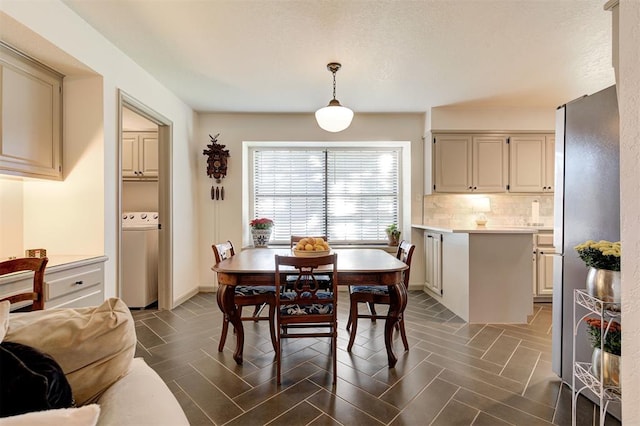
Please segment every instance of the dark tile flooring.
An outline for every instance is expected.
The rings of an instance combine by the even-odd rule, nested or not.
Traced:
[[[222,319],[213,293],[200,293],[172,311],[143,310],[133,311],[138,339],[137,353],[164,379],[179,401],[192,425],[430,425],[571,425],[571,392],[551,371],[551,305],[537,304],[528,325],[468,325],[423,292],[411,291],[405,317],[410,350],[405,353],[398,335],[393,346],[399,359],[395,368],[388,369],[383,337],[384,321],[360,320],[356,342],[351,354],[345,351],[349,334],[345,329],[349,303],[339,304],[338,382],[334,389],[331,384],[329,339],[299,339],[284,342],[282,386],[275,384],[275,360],[266,322],[245,322],[244,364],[238,367],[231,357],[236,339],[230,330],[224,352],[217,351]],[[580,397],[578,425],[594,424],[597,407]],[[607,415],[606,425],[620,425],[617,420]]]

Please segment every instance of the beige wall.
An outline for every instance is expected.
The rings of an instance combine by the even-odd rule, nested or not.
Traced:
[[[202,287],[214,286],[214,278],[210,268],[212,264],[213,256],[210,246],[215,241],[224,241],[229,239],[239,246],[243,240],[243,227],[247,227],[242,218],[242,141],[411,141],[411,201],[410,223],[405,223],[406,235],[410,235],[409,228],[411,222],[420,222],[422,218],[422,173],[424,114],[364,114],[356,112],[351,126],[346,130],[336,134],[323,131],[317,126],[313,113],[304,114],[199,114],[198,138],[201,148],[197,153],[197,163],[198,189],[200,244],[200,282]],[[220,133],[218,142],[230,150],[227,176],[220,185],[225,187],[225,201],[211,201],[210,196],[210,187],[217,184],[206,176],[206,157],[201,153],[209,142],[209,134],[214,135]]]
[[[619,31],[619,72],[618,93],[620,116],[621,156],[621,198],[622,272],[622,324],[623,330],[622,387],[623,391],[622,418],[624,424],[633,425],[640,424],[640,361],[637,355],[640,351],[640,264],[640,170],[638,166],[640,159],[640,48],[640,2],[633,0],[621,0],[619,8],[620,14]]]
[[[109,297],[117,294],[118,225],[120,221],[118,167],[118,91],[121,90],[172,122],[171,166],[173,172],[170,190],[173,201],[172,219],[181,226],[174,228],[172,251],[174,255],[172,276],[174,284],[173,300],[196,291],[198,281],[193,259],[198,258],[197,200],[195,188],[198,145],[194,142],[193,133],[196,116],[188,106],[69,9],[62,1],[35,2],[30,1],[4,0],[0,4],[0,21],[3,27],[0,37],[25,53],[65,71],[71,97],[85,89],[90,91],[91,97],[76,97],[65,117],[64,154],[69,163],[64,163],[65,181],[24,181],[24,245],[37,244],[41,241],[57,250],[91,252],[78,254],[106,254],[108,258],[105,271],[105,295]],[[101,85],[98,89],[91,78],[101,79]],[[52,232],[52,237],[43,236],[45,232]],[[89,81],[82,80],[90,74]]]

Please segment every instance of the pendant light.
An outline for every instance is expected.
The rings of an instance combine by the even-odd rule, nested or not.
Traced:
[[[339,102],[336,98],[336,73],[341,67],[341,63],[328,63],[327,68],[333,75],[333,98],[327,106],[316,111],[315,115],[318,125],[324,130],[331,132],[339,132],[348,128],[351,123],[353,116],[353,112],[351,109],[341,106]]]

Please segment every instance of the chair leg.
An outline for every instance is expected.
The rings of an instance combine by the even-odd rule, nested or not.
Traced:
[[[376,322],[376,318],[374,317],[378,314],[376,312],[374,303],[370,302],[367,302],[368,306],[371,316],[371,322]]]
[[[276,344],[277,348],[276,353],[277,375],[277,385],[281,385],[281,360],[282,350],[281,346],[282,342],[282,336],[281,338],[279,334]]]
[[[337,382],[337,328],[335,322],[334,324],[333,330],[332,345],[332,353],[333,375],[333,385],[335,386]]]
[[[243,306],[241,305],[239,306],[237,306],[238,314],[241,319],[242,317],[242,312]],[[236,330],[234,325],[233,332],[235,334],[236,334]]]
[[[269,303],[269,326],[271,339],[274,350],[275,351],[277,351],[277,342],[275,332],[275,300],[273,303]]]
[[[221,336],[218,348],[218,352],[222,352],[225,344],[228,330],[229,321],[226,315],[223,319],[223,323]]]
[[[254,311],[253,315],[254,319],[254,322],[257,322],[260,315],[262,311],[267,304],[268,303],[263,303],[260,305],[256,305]]]
[[[404,320],[402,317],[398,322],[401,336],[404,345],[405,351],[409,351],[409,346],[406,334]]]
[[[350,305],[350,314],[349,321],[351,322],[351,326],[349,342],[347,348],[347,352],[351,352],[353,344],[354,344],[355,338],[357,332],[358,310],[358,305],[356,301],[352,301]]]

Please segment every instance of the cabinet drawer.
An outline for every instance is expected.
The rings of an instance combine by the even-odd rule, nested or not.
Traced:
[[[45,301],[46,301],[95,286],[98,286],[102,284],[104,274],[102,268],[96,265],[90,265],[80,268],[76,268],[51,274],[47,274],[45,278]]]
[[[537,234],[537,246],[553,246],[553,233],[545,233],[543,234]]]

